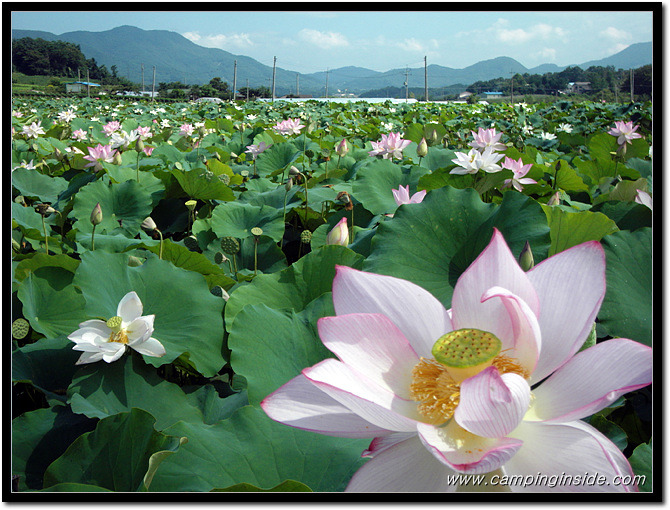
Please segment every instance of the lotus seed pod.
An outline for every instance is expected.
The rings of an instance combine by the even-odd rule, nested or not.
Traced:
[[[218,179],[226,185],[228,185],[230,182],[230,176],[226,174],[220,174],[218,177]]]
[[[240,251],[240,246],[239,241],[235,238],[230,236],[226,236],[221,239],[221,247],[224,252],[230,255],[234,255]]]
[[[311,242],[312,236],[312,232],[308,230],[303,230],[305,231],[302,231],[300,236],[301,242],[305,244],[309,244]]]
[[[215,263],[219,265],[229,260],[223,253],[219,252],[218,252],[214,255],[214,259]]]
[[[25,198],[21,195],[18,195],[13,201],[24,206],[26,206]]]
[[[37,212],[43,216],[46,216],[55,212],[56,212],[54,208],[47,204],[37,204],[35,207],[36,212]]]
[[[215,296],[223,298],[227,302],[229,298],[229,295],[222,287],[218,286],[214,286],[210,291]]]
[[[314,151],[310,149],[306,149],[308,150],[305,150],[305,156],[306,156],[310,159],[314,157]]]
[[[455,381],[459,382],[478,373],[492,364],[493,360],[501,351],[502,343],[496,336],[491,333],[475,329],[460,329],[446,334],[439,338],[434,344],[431,352],[436,361],[447,367],[449,373]]]
[[[148,217],[144,219],[144,220],[141,224],[141,228],[147,232],[151,232],[157,229],[157,227],[154,221],[151,217]]]
[[[20,340],[24,338],[28,335],[30,328],[28,321],[22,318],[17,318],[12,324],[12,336],[18,340]]]
[[[195,208],[197,204],[197,201],[195,200],[189,200],[185,202],[186,207],[191,211],[193,211]]]
[[[97,225],[101,223],[103,219],[103,215],[100,204],[98,202],[92,211],[90,218],[90,222],[94,225]]]
[[[118,330],[121,326],[123,322],[123,321],[122,317],[118,316],[114,316],[106,321],[106,326],[113,330]]]
[[[249,175],[249,171],[247,170],[242,170],[240,173],[241,176],[246,179]]]
[[[185,237],[183,241],[184,241],[184,245],[191,251],[199,251],[200,249],[198,241],[196,237],[197,236],[192,235],[191,236]]]
[[[263,234],[263,230],[259,227],[255,227],[251,229],[252,236],[253,235],[257,237],[262,235]]]
[[[300,172],[295,166],[291,166],[289,170],[289,175],[292,176],[296,176],[300,174]]]
[[[127,264],[129,267],[137,267],[142,265],[143,263],[141,259],[135,256],[130,255],[128,259]]]
[[[321,154],[324,159],[329,160],[331,155],[331,151],[327,148],[323,148],[321,151]]]

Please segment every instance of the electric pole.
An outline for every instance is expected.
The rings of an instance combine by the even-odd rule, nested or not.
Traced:
[[[91,98],[90,97],[90,74],[88,68],[87,70],[87,97]]]
[[[144,65],[142,62],[141,67],[141,95],[143,95],[144,91]]]
[[[425,87],[424,96],[425,102],[428,102],[428,92],[427,71],[427,56],[424,56],[424,69]]]
[[[235,101],[236,95],[236,83],[237,77],[236,79],[237,71],[237,62],[235,59],[234,64],[233,84],[233,92],[232,97],[233,101]]]
[[[630,85],[631,103],[634,102],[634,76],[633,69],[630,69]]]
[[[153,66],[153,76],[152,87],[151,102],[154,102],[155,90],[155,82],[156,70],[156,66]]]
[[[246,100],[248,103],[249,99],[249,80],[247,77],[246,82]]]
[[[409,69],[406,65],[405,78],[405,83],[404,83],[406,90],[406,102],[408,102],[408,81]]]
[[[325,93],[325,97],[327,100],[328,96],[328,77],[329,71],[327,68],[326,73],[326,78]]]
[[[299,97],[299,74],[296,74],[296,96]]]
[[[514,104],[514,97],[513,86],[514,72],[512,71],[510,71],[511,77],[511,101],[512,107]]]
[[[275,98],[275,86],[276,66],[276,56],[274,57],[273,66],[272,85],[272,102],[274,102]]]

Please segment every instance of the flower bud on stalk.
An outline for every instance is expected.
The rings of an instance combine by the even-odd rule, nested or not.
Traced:
[[[97,203],[93,209],[90,218],[90,220],[93,226],[91,237],[91,251],[94,251],[94,235],[96,226],[102,222],[103,218],[102,209],[101,211],[100,203]]]
[[[117,151],[114,156],[113,159],[112,163],[115,165],[120,166],[122,163],[122,158],[121,153]]]
[[[520,254],[519,259],[519,264],[522,270],[528,271],[534,267],[534,260],[531,248],[527,240]]]
[[[347,246],[349,243],[349,230],[347,224],[347,220],[344,216],[336,225],[327,235],[326,242],[327,245],[336,245]]]
[[[417,148],[417,155],[421,158],[425,157],[427,154],[428,150],[428,146],[425,138],[422,138]]]
[[[335,150],[336,154],[340,157],[341,157],[345,156],[348,152],[349,150],[348,145],[346,139],[342,139],[342,141],[340,142]]]
[[[144,147],[145,147],[141,137],[138,137],[138,138],[135,145],[135,150],[138,154],[144,151]]]

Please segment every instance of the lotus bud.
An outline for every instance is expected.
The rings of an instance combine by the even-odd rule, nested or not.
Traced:
[[[201,126],[198,131],[198,135],[200,138],[204,137],[207,133],[207,131],[205,127],[203,126]]]
[[[335,150],[336,154],[340,157],[341,157],[345,156],[348,152],[349,150],[348,145],[346,139],[342,139],[342,141],[340,142]]]
[[[347,220],[344,216],[328,234],[326,240],[326,245],[336,245],[347,246],[349,241],[349,230],[347,224]]]
[[[534,264],[534,260],[531,248],[527,240],[524,246],[519,257],[519,264],[522,270],[527,271],[533,268]]]
[[[120,152],[118,150],[114,155],[112,163],[115,165],[120,166],[122,163],[122,157]]]
[[[547,205],[552,206],[561,204],[560,203],[560,193],[558,190],[557,192],[553,194],[547,203]]]
[[[144,147],[145,147],[141,137],[138,137],[138,138],[135,144],[135,151],[138,153],[140,153],[144,151]]]
[[[293,178],[291,177],[290,176],[285,185],[285,189],[287,192],[290,191],[293,185]]]
[[[157,229],[157,227],[154,221],[151,217],[147,217],[141,224],[141,228],[147,232],[151,232]]]
[[[422,138],[417,148],[417,155],[422,158],[426,156],[428,151],[428,146],[425,138]]]
[[[62,161],[63,157],[63,153],[57,148],[54,149],[54,154],[55,158],[59,161]]]
[[[143,263],[141,259],[135,256],[129,256],[128,258],[127,265],[130,267],[138,267],[142,265]]]
[[[103,214],[101,208],[100,203],[97,203],[95,207],[93,209],[90,217],[90,221],[94,226],[99,224],[102,222],[103,218]]]
[[[429,135],[428,141],[431,146],[436,144],[439,140],[439,138],[437,133],[435,129],[432,129]]]

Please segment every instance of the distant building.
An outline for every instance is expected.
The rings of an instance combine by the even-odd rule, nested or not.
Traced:
[[[65,83],[66,88],[66,92],[71,93],[76,93],[85,92],[87,89],[87,87],[100,87],[100,85],[95,83],[89,82],[78,81],[76,82]]]
[[[485,97],[502,97],[502,92],[498,91],[488,91],[486,92],[483,93],[487,96]]]
[[[568,82],[568,88],[566,92],[570,93],[581,94],[592,91],[592,86],[591,88],[590,82]]]

